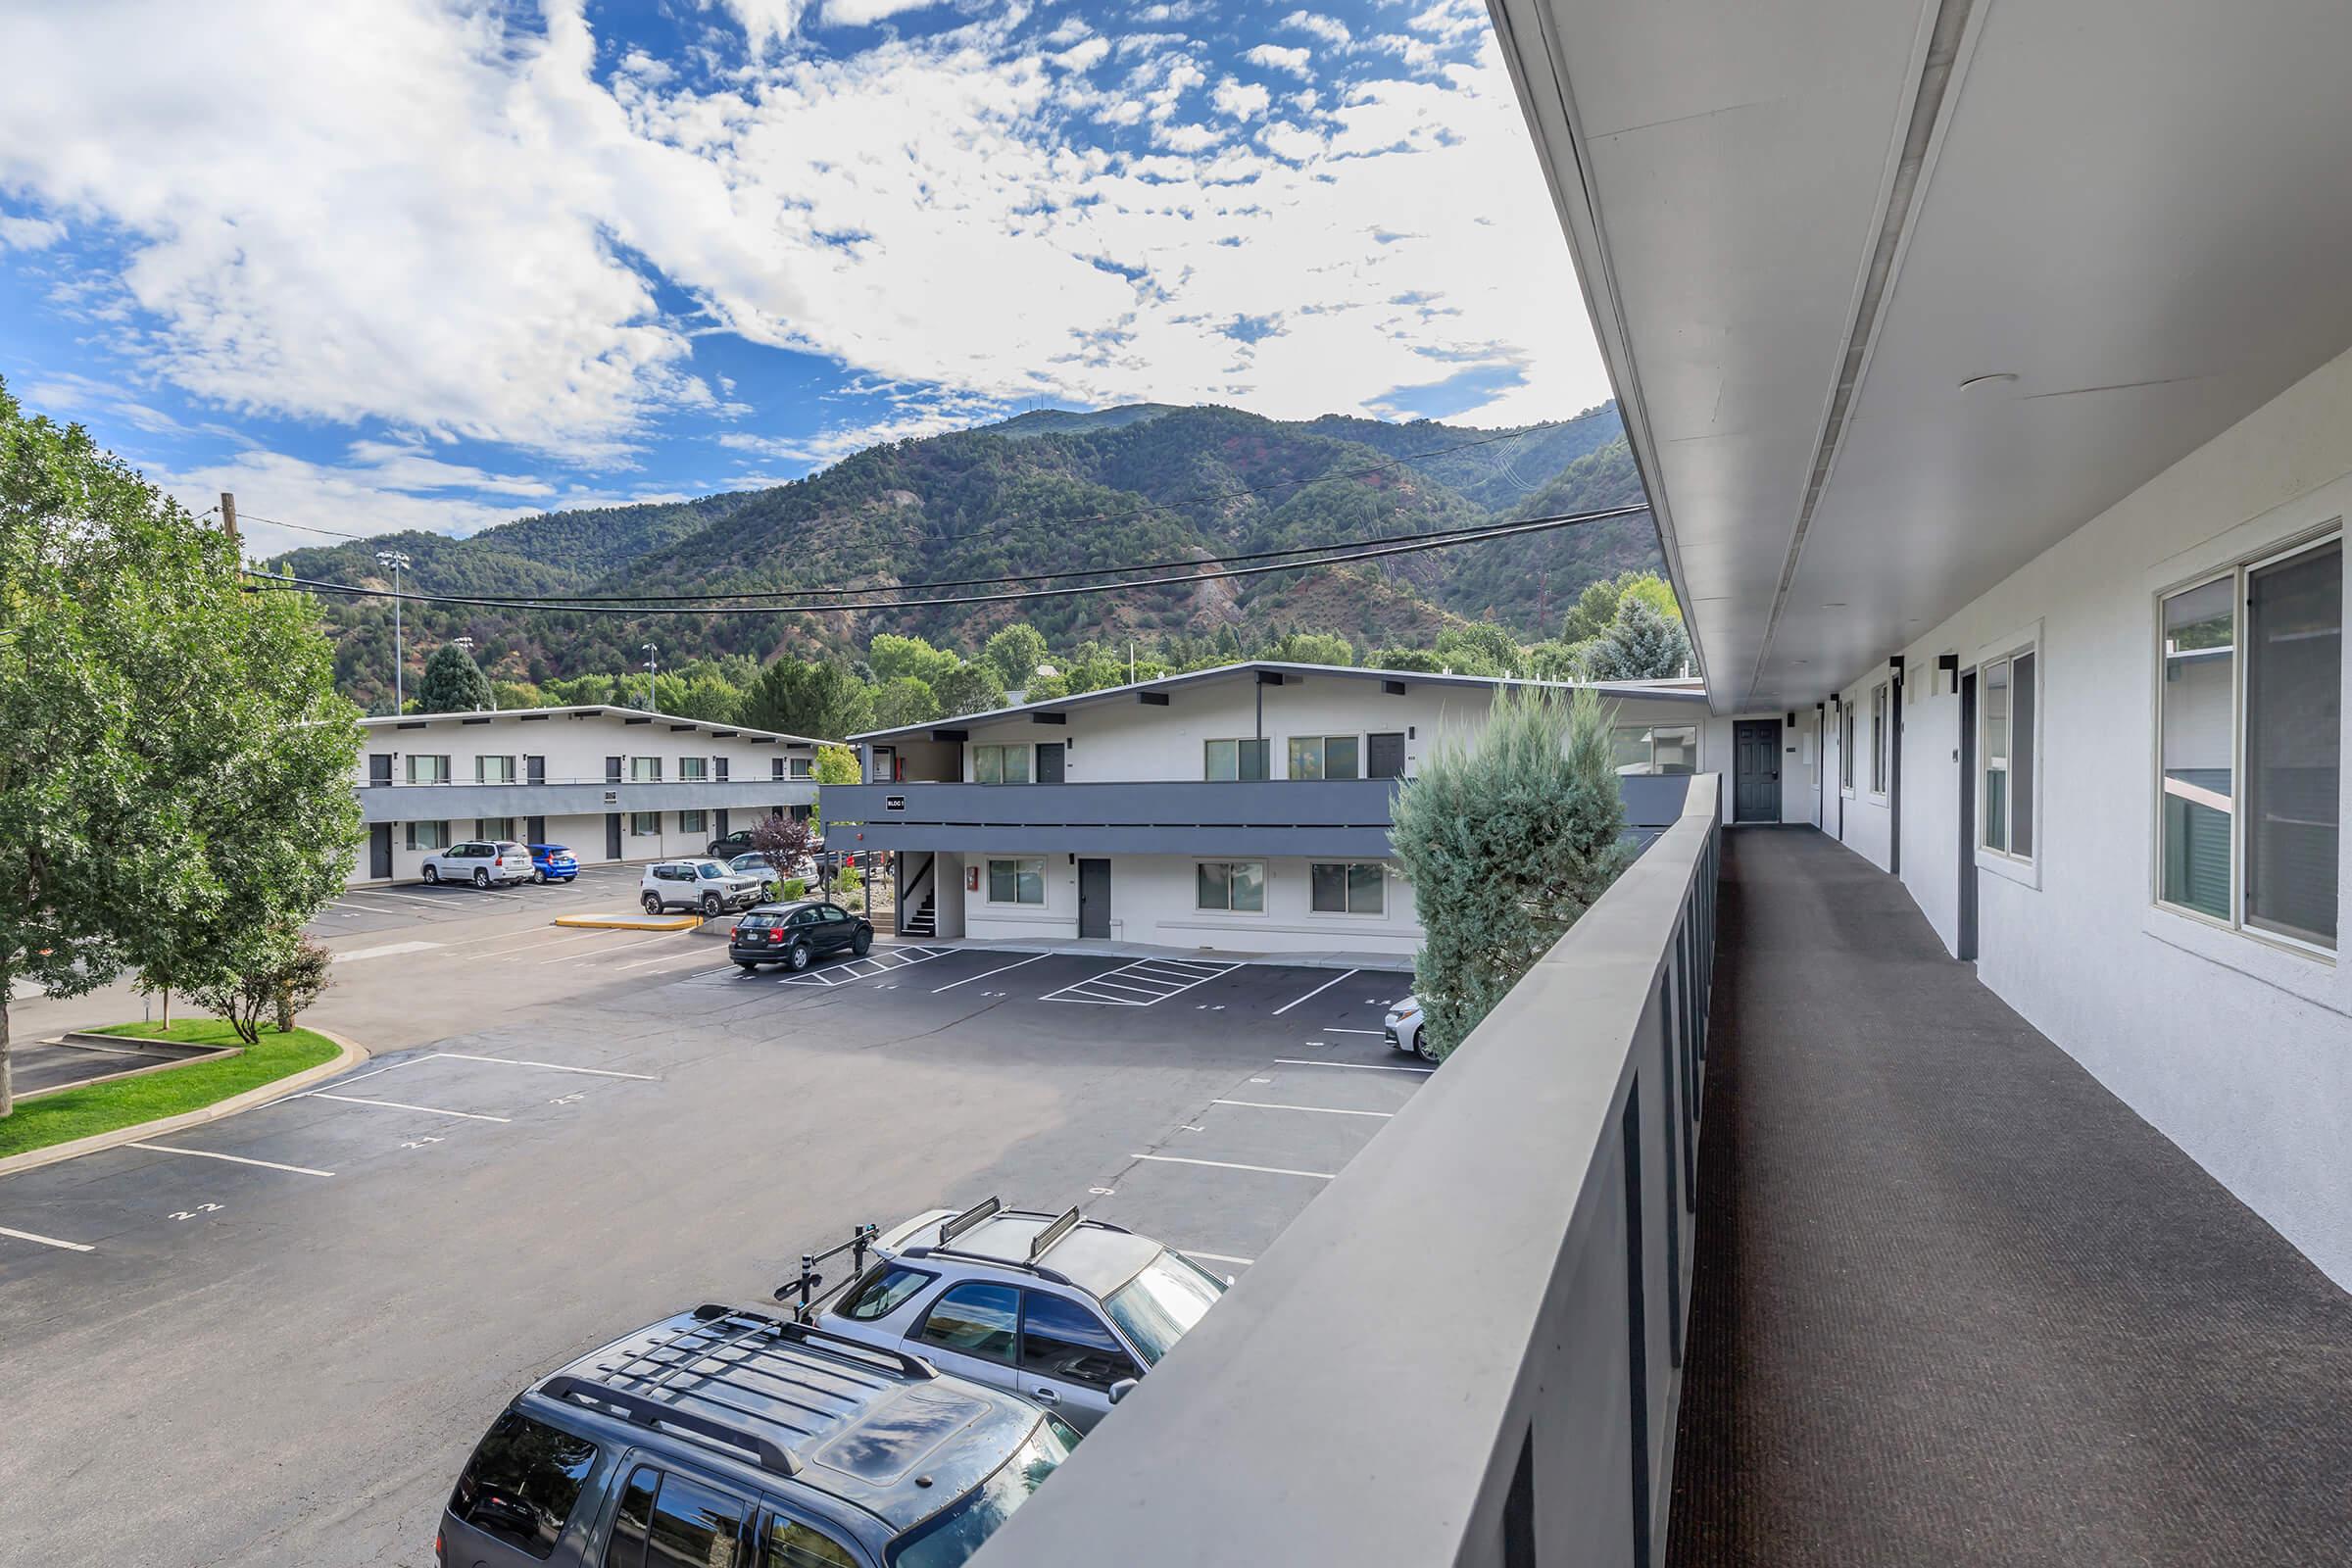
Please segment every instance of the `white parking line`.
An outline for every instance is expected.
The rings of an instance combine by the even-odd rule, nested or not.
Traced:
[[[705,951],[692,951],[683,953],[663,955],[622,965],[614,966],[614,972],[625,972],[649,966],[678,963],[682,961],[699,963],[708,961],[712,956]]]
[[[1131,1157],[1141,1160],[1238,1170],[1258,1173],[1303,1177],[1328,1181],[1336,1178],[1336,1174],[1213,1160],[1143,1153],[1137,1153]]]
[[[1212,1100],[1211,1103],[1220,1105],[1276,1110],[1347,1115],[1390,1119],[1394,1116],[1393,1112],[1323,1107],[1272,1102],[1261,1102],[1222,1099]]]
[[[1382,1030],[1327,1027],[1323,1032],[1328,1033],[1362,1035],[1379,1037],[1385,1035],[1386,1031]]]
[[[402,1102],[398,1102],[314,1091],[305,1097],[385,1108],[392,1108],[435,1114],[465,1119],[473,1119],[499,1123],[509,1123],[513,1118],[477,1113],[466,1112]]]
[[[0,1227],[0,1236],[6,1236],[54,1248],[78,1252],[89,1252],[95,1250],[92,1246],[66,1241],[39,1234],[7,1227]]]
[[[1279,1016],[1298,1004],[1309,1000],[1360,971],[1356,969],[1350,969],[1336,976],[1282,1006],[1273,1009],[1273,1015]]]
[[[352,889],[337,902],[343,902],[355,898],[370,898],[392,900],[429,905],[441,905],[444,901],[441,896],[425,896],[398,893],[380,889]]]
[[[1431,1068],[1365,1063],[1327,1061],[1299,1058],[1275,1058],[1276,1064],[1411,1073],[1426,1075],[1432,1073],[1437,1069]]]
[[[439,949],[444,945],[439,942],[416,940],[347,952],[336,952],[333,956],[334,962],[348,962]]]
[[[1039,1000],[1149,1007],[1238,969],[1239,963],[1212,964],[1184,960],[1161,960],[1144,959],[1093,975],[1045,995]],[[1150,1000],[1100,994],[1100,987],[1139,992]],[[1147,967],[1154,963],[1177,970],[1173,975],[1151,973]]]
[[[164,1153],[211,1158],[292,1173],[322,1177],[333,1177],[333,1172],[221,1152],[133,1142],[123,1147]]]
[[[643,940],[619,944],[603,950],[598,954],[568,954],[554,959],[529,960],[543,966],[556,963],[572,962],[594,962],[597,957],[634,949],[667,940],[680,933],[666,932]]]
[[[779,977],[781,983],[802,985],[816,984],[830,988],[879,976],[940,957],[955,950],[914,947],[870,951],[865,957],[854,957],[823,970],[814,969]],[[859,965],[872,966],[860,970]],[[886,956],[894,961],[883,961]]]
[[[512,1065],[573,1073],[642,1081],[660,1081],[659,1076],[608,1069],[563,1064],[516,1058],[509,1058],[455,1053],[434,1053],[433,1057]]]
[[[609,934],[604,931],[591,931],[567,935],[559,934],[552,940],[531,940],[510,947],[489,949],[462,956],[461,961],[474,961],[597,940]],[[543,934],[534,933],[535,938]]]
[[[977,980],[986,979],[1054,956],[1051,954],[1041,954],[1034,956],[964,978],[935,989],[932,995],[941,994]]]

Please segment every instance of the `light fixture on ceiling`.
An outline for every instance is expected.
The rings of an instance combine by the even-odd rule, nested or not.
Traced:
[[[2016,372],[1989,372],[1964,378],[1959,384],[1960,389],[1965,390],[2017,382],[2020,378]]]

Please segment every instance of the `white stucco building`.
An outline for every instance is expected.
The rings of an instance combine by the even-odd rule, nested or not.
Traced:
[[[777,809],[808,814],[816,797],[811,774],[817,740],[761,730],[608,706],[362,718],[364,743],[355,782],[368,830],[349,876],[352,884],[415,879],[424,855],[465,839],[505,839],[568,845],[582,864],[641,860],[702,853],[708,843]]]
[[[1410,892],[1389,857],[1390,802],[1397,780],[1412,777],[1439,745],[1474,738],[1503,682],[1479,677],[1255,662],[863,735],[869,784],[828,794],[829,847],[896,851],[901,929],[923,936],[1049,940],[1101,939],[1241,953],[1339,951],[1410,955],[1422,938]],[[1616,736],[1632,822],[1653,825],[1680,806],[1679,776],[1725,766],[1733,726],[1707,718],[1704,693],[1688,681],[1601,687],[1616,709]]]

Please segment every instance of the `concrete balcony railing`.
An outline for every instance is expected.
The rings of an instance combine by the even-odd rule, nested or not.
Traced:
[[[1255,1563],[1509,1568],[1538,1564],[1647,1565],[1661,1563],[1683,1372],[1721,838],[1716,778],[1692,778],[1682,813],[1103,1425],[978,1554],[974,1568],[1116,1561],[1126,1568]]]
[[[436,784],[361,784],[356,791],[368,824],[491,817],[567,816],[616,812],[708,809],[756,809],[814,803],[817,786],[810,780],[738,779],[734,780],[650,781],[561,780],[536,783],[479,783],[467,780]]]
[[[830,847],[979,853],[1038,853],[1386,857],[1394,797],[1402,780],[1164,781],[990,785],[947,781],[827,786],[823,799]],[[1660,828],[1681,813],[1689,776],[1622,778],[1630,827]]]

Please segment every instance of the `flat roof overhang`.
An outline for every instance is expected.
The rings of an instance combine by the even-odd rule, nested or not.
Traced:
[[[1624,6],[1582,0],[1489,0],[1649,493],[1717,713],[1805,706],[1851,681],[2352,343],[2352,299],[2340,264],[2352,242],[2352,100],[2339,79],[2352,51],[2352,6],[2298,0],[2201,6],[2139,1],[1797,0]]]

